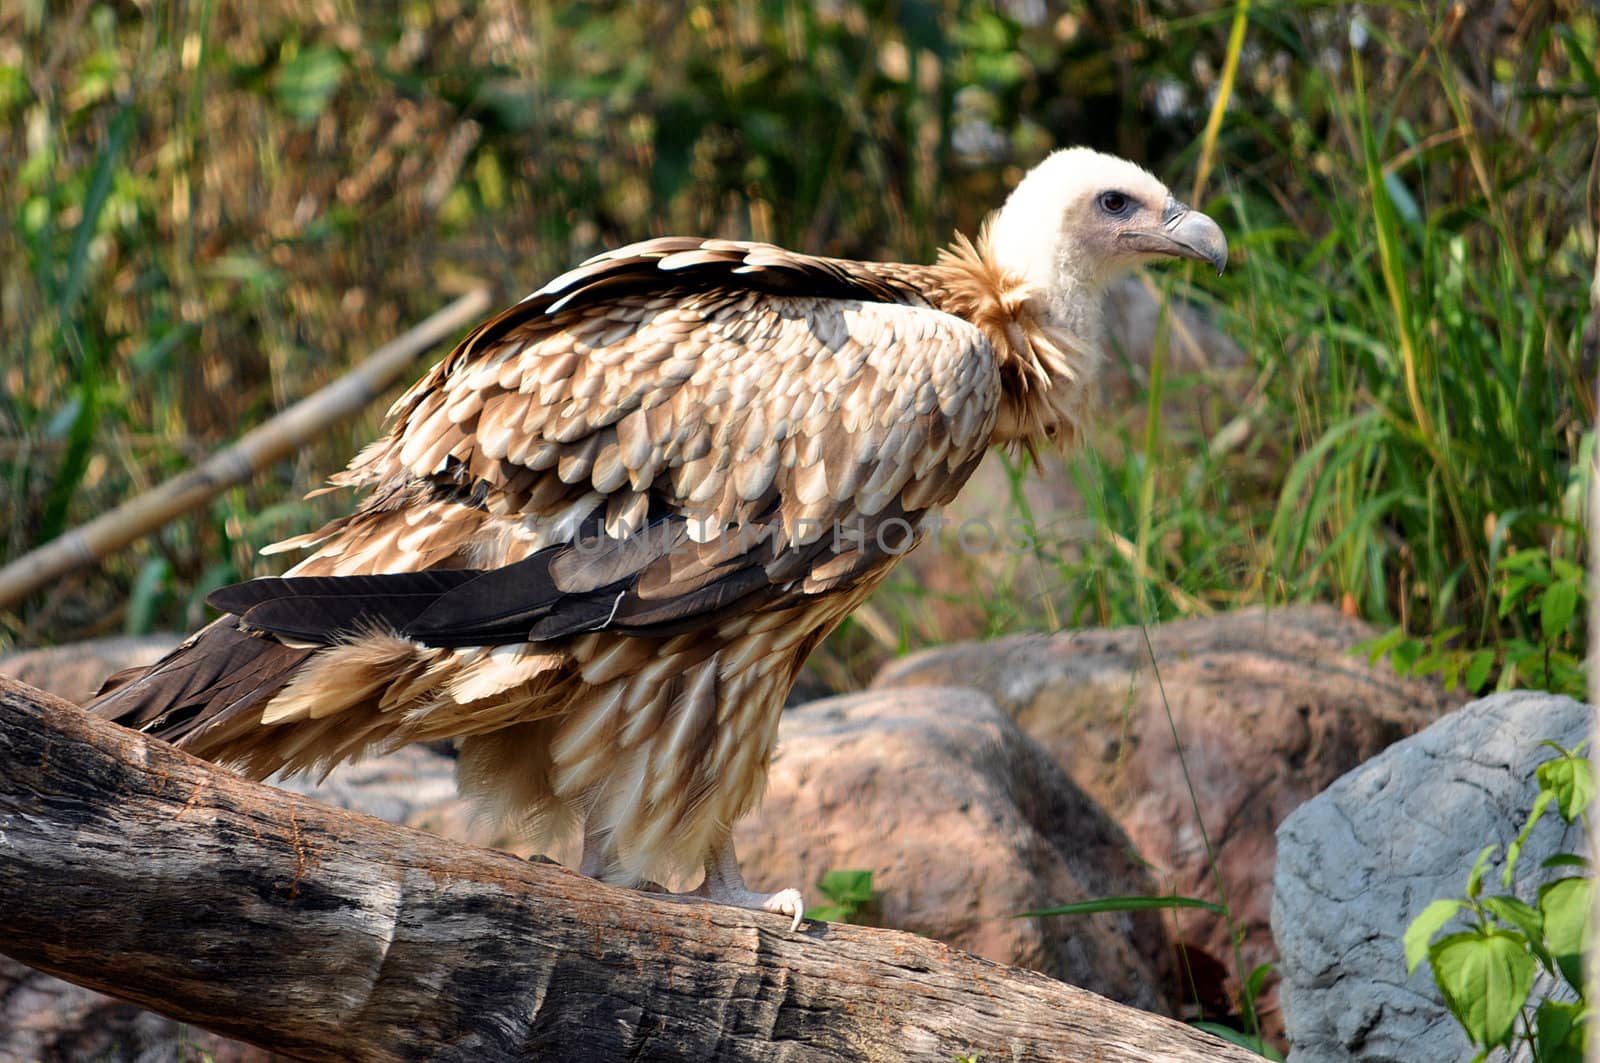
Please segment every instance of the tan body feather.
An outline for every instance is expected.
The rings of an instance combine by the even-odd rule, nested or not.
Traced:
[[[939,310],[941,302],[981,307],[997,273],[975,256],[929,267],[824,263],[898,302],[755,293],[732,286],[682,294],[648,290],[554,312],[520,303],[468,340],[397,402],[391,433],[361,454],[334,482],[372,488],[361,509],[297,543],[316,547],[290,575],[347,576],[447,567],[499,568],[566,541],[598,510],[614,539],[640,535],[652,499],[689,519],[690,535],[735,559],[767,546],[777,554],[844,534],[846,541],[783,580],[784,593],[767,607],[661,640],[599,632],[547,643],[445,649],[375,631],[319,649],[270,700],[246,713],[218,712],[183,738],[186,747],[253,773],[323,769],[367,751],[419,740],[460,737],[462,785],[543,833],[583,820],[611,837],[621,878],[689,872],[760,796],[784,699],[808,653],[884,578],[897,554],[850,549],[849,530],[890,509],[912,529],[924,510],[951,500],[990,442],[1003,405],[1002,368],[1013,353],[993,342],[998,333]],[[644,587],[668,597],[718,573],[718,561],[701,549],[675,552]],[[718,241],[714,252],[791,270],[814,270],[819,262],[772,248]],[[750,530],[772,512],[782,519],[762,536]],[[898,526],[883,539],[898,548],[907,533]],[[671,256],[654,263],[669,285]],[[653,253],[648,244],[617,256]]]

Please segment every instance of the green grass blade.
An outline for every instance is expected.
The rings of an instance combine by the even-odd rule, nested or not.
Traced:
[[[89,187],[82,206],[82,216],[74,231],[72,243],[67,260],[66,279],[60,294],[57,309],[63,323],[72,318],[87,282],[89,249],[112,187],[114,175],[134,127],[134,112],[131,104],[125,104],[113,120],[106,143],[99,153]]]
[[[1117,896],[1072,903],[1019,913],[1012,918],[1019,918],[1091,914],[1110,912],[1172,909],[1200,909],[1219,914],[1225,913],[1226,909],[1220,904],[1193,897],[1171,895],[1167,896]]]

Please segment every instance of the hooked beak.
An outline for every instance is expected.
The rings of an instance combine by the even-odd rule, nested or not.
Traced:
[[[1221,275],[1228,259],[1227,241],[1220,227],[1206,214],[1191,209],[1170,197],[1165,206],[1159,227],[1152,229],[1128,229],[1119,234],[1119,241],[1135,251],[1209,262]]]

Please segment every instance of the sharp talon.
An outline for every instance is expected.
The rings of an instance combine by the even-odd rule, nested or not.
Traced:
[[[803,897],[797,889],[789,888],[769,896],[762,905],[763,910],[791,917],[791,932],[797,931],[803,920],[805,907]]]

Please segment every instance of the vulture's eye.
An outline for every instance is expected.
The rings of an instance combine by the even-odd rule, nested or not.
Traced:
[[[1122,216],[1128,213],[1132,206],[1131,200],[1124,194],[1114,191],[1108,191],[1101,194],[1099,198],[1099,205],[1105,212],[1113,216]]]

